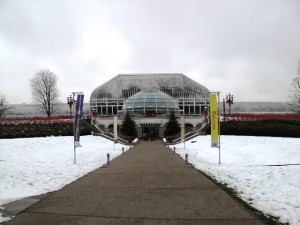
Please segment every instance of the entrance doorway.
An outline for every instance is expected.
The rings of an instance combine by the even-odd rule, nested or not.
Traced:
[[[158,139],[159,139],[159,133],[160,133],[159,131],[160,127],[142,127],[142,139],[145,141],[154,141]]]

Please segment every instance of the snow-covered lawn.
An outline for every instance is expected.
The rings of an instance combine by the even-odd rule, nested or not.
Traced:
[[[300,139],[294,138],[256,137],[234,136],[221,136],[221,164],[219,164],[218,148],[210,148],[210,136],[199,136],[185,143],[185,149],[183,144],[176,145],[176,153],[180,154],[183,159],[187,152],[189,162],[200,170],[213,177],[218,181],[227,185],[235,190],[240,197],[255,208],[263,212],[267,215],[278,217],[280,222],[288,222],[295,225],[300,223]]]
[[[107,162],[107,153],[110,153],[110,159],[122,154],[122,146],[126,150],[130,147],[117,144],[100,137],[90,136],[82,136],[80,142],[83,147],[76,148],[77,164],[74,163],[73,137],[57,137],[37,138],[15,139],[0,139],[0,206],[26,197],[43,194],[49,192],[57,190],[101,166]],[[0,223],[6,220],[0,215]]]
[[[300,140],[295,138],[250,137],[238,136],[221,136],[221,164],[218,163],[218,148],[210,148],[210,136],[201,136],[186,142],[185,149],[183,144],[176,145],[176,151],[184,158],[187,152],[189,156],[189,162],[193,164],[198,168],[221,182],[236,190],[240,197],[257,209],[275,217],[279,217],[281,222],[288,222],[292,224],[300,224],[300,165],[289,165],[293,164],[300,164]],[[106,163],[108,152],[112,159],[122,153],[122,145],[116,143],[115,148],[113,143],[100,137],[84,136],[80,139],[83,147],[77,149],[77,164],[73,164],[73,137],[60,137],[13,139],[0,139],[0,205],[30,196],[37,195],[57,190]],[[5,219],[0,216],[0,222]],[[272,165],[285,165],[283,166],[270,166]]]

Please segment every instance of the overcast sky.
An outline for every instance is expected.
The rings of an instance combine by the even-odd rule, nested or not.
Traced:
[[[91,92],[97,87],[120,73],[183,73],[206,87],[211,91],[221,91],[221,99],[230,92],[234,95],[236,101],[286,101],[293,77],[297,74],[298,60],[300,60],[300,0],[83,0],[0,0],[0,91],[11,104],[32,103],[29,80],[39,69],[48,69],[57,74],[61,101],[65,102],[70,93],[76,91],[83,91],[86,95],[85,102],[89,101]]]

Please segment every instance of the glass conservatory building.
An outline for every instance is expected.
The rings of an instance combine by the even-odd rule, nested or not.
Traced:
[[[120,115],[121,112],[124,112],[123,108],[126,104],[128,99],[130,104],[134,100],[129,100],[130,97],[141,91],[150,90],[154,90],[162,92],[173,98],[178,105],[181,115],[196,115],[203,114],[204,110],[209,104],[209,90],[202,85],[182,74],[120,74],[95,89],[92,93],[90,99],[90,105],[91,111],[95,109],[97,116],[107,116]]]
[[[153,129],[157,130],[161,138],[164,127],[171,112],[174,112],[176,116],[185,115],[185,122],[194,127],[202,121],[203,115],[209,104],[209,90],[204,86],[189,78],[183,74],[178,74],[120,74],[96,88],[92,93],[90,99],[90,111],[96,113],[97,123],[107,128],[111,127],[113,123],[113,117],[118,116],[118,124],[121,124],[123,117],[127,112],[132,115],[138,126],[139,137],[145,130]]]

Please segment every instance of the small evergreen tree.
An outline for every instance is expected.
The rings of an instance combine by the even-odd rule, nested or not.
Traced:
[[[130,116],[128,112],[127,112],[121,126],[121,132],[125,135],[135,137],[137,136],[136,125],[134,121]]]
[[[175,116],[175,114],[173,110],[170,115],[169,120],[166,125],[165,130],[165,137],[172,136],[180,131],[180,127],[178,122]]]

